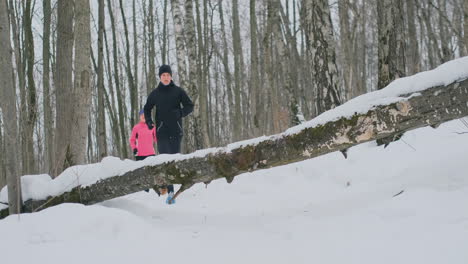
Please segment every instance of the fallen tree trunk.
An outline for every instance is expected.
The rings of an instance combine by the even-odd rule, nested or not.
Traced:
[[[350,147],[366,142],[398,134],[414,129],[426,126],[436,126],[443,122],[463,117],[468,115],[468,80],[448,85],[430,88],[416,94],[401,95],[401,100],[391,104],[376,106],[364,113],[356,113],[350,118],[343,118],[312,127],[305,128],[296,133],[286,133],[270,137],[257,143],[243,146],[229,151],[224,147],[202,157],[191,157],[181,160],[168,162],[158,165],[142,167],[119,176],[107,178],[87,187],[77,187],[70,191],[59,196],[40,201],[29,200],[24,203],[24,212],[32,212],[62,203],[80,203],[88,205],[158,186],[170,184],[181,184],[182,191],[197,183],[208,183],[213,180],[225,177],[229,183],[238,175],[243,173],[287,164],[308,159],[336,151],[343,151]],[[0,217],[4,217],[8,214],[3,210]]]

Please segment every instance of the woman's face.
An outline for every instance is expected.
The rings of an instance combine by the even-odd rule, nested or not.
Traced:
[[[145,122],[145,118],[144,114],[141,114],[140,117],[140,122]]]

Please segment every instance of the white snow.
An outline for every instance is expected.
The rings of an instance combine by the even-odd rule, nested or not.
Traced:
[[[468,181],[468,134],[458,134],[468,130],[458,119],[434,129],[426,127],[405,133],[402,140],[392,143],[386,148],[376,146],[374,142],[360,145],[349,149],[347,160],[338,152],[286,166],[244,174],[235,178],[231,185],[224,180],[213,181],[207,188],[200,183],[182,194],[175,205],[166,205],[163,197],[158,198],[154,192],[141,192],[91,206],[64,204],[35,213],[8,217],[0,221],[0,246],[1,263],[29,264],[34,263],[206,263],[315,263],[380,264],[411,263],[438,264],[442,263],[465,264],[468,259]],[[124,169],[124,165],[112,168],[114,158],[107,158],[104,163],[116,172]],[[102,173],[106,165],[88,170],[93,173]],[[47,176],[34,176],[40,181],[48,182]],[[133,162],[121,161],[129,166],[134,166]]]
[[[277,138],[286,135],[297,133],[306,128],[315,126],[344,117],[350,117],[356,113],[364,113],[378,105],[386,105],[401,100],[401,95],[418,96],[420,91],[431,87],[450,84],[468,78],[468,57],[463,57],[443,64],[433,70],[419,73],[415,75],[399,79],[391,83],[384,89],[359,96],[336,108],[326,112],[311,120],[289,129],[285,133],[269,136],[264,136],[230,144],[226,147],[205,149],[184,155],[160,155],[137,162],[130,160],[121,160],[115,157],[106,157],[101,163],[71,167],[53,180],[47,175],[22,177],[23,195],[23,200],[34,199],[44,199],[50,196],[55,196],[68,191],[79,185],[87,186],[105,178],[123,174],[146,165],[157,165],[165,162],[204,156],[210,153],[221,152],[230,152],[234,149],[249,145],[254,145],[266,140]],[[0,193],[0,202],[4,203],[8,201],[7,189],[5,186]]]

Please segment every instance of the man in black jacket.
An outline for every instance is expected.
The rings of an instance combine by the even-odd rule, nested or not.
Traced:
[[[151,130],[154,126],[151,116],[151,112],[154,106],[156,110],[155,116],[156,124],[157,146],[159,154],[171,154],[180,153],[181,140],[183,135],[182,123],[182,119],[193,111],[194,106],[191,100],[183,89],[175,85],[172,80],[172,72],[169,65],[162,65],[159,69],[160,84],[149,94],[144,108],[144,112],[146,123]],[[169,192],[168,201],[172,198],[174,191],[173,185],[169,185],[166,190]],[[163,188],[162,192],[166,191]]]

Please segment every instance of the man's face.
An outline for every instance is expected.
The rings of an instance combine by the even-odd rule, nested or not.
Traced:
[[[145,118],[144,114],[141,114],[140,117],[140,122],[145,122]]]
[[[160,77],[161,82],[165,85],[167,85],[171,82],[172,78],[170,74],[168,73],[162,73]]]

